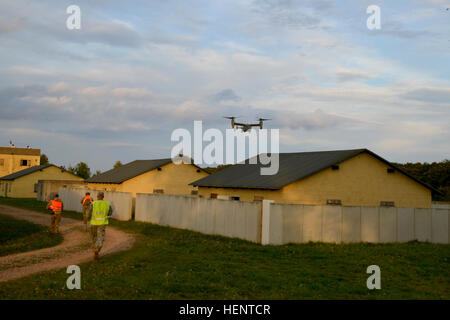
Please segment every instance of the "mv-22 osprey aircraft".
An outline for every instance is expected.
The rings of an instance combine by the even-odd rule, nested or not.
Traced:
[[[265,121],[272,120],[270,119],[259,118],[259,123],[253,123],[255,124],[249,123],[241,123],[235,122],[235,119],[238,117],[224,117],[224,118],[232,120],[231,121],[232,128],[236,128],[240,129],[244,132],[250,131],[252,127],[260,127],[261,130],[263,127],[263,122]]]

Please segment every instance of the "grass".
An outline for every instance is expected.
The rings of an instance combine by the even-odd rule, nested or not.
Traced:
[[[62,242],[63,239],[61,235],[51,235],[46,227],[35,224],[25,221],[15,219],[9,216],[0,215],[0,256],[40,249],[55,246]]]
[[[450,299],[450,245],[413,242],[404,244],[351,244],[341,245],[313,243],[278,246],[264,246],[236,239],[204,235],[199,233],[132,221],[128,222],[111,221],[112,226],[137,235],[137,242],[131,250],[102,257],[98,262],[89,262],[81,265],[81,290],[69,290],[64,287],[68,276],[64,268],[5,283],[0,286],[0,299]],[[380,266],[382,290],[368,290],[366,286],[366,268],[374,264]],[[36,200],[0,199],[1,204],[12,204],[20,201],[20,205],[29,208],[43,208]],[[80,219],[82,214],[67,213]]]

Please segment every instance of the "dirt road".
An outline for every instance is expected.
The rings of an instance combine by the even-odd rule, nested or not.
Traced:
[[[90,247],[90,240],[89,235],[81,221],[65,218],[63,213],[60,225],[60,231],[64,238],[62,243],[54,247],[21,253],[0,257],[0,282],[3,282],[20,278],[36,273],[53,269],[64,268],[70,265],[76,265],[93,259],[93,253]],[[111,227],[107,227],[104,245],[101,252],[101,256],[111,253],[129,249],[134,244],[134,237],[131,235]],[[50,222],[50,216],[46,214],[13,207],[0,205],[0,214],[7,215],[15,218],[29,221],[33,223],[49,226]]]

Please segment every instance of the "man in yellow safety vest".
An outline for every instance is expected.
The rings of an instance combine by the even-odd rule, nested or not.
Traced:
[[[108,219],[112,214],[113,210],[109,202],[103,200],[104,198],[104,193],[100,191],[97,195],[97,200],[93,202],[90,206],[88,214],[90,221],[91,229],[91,234],[92,244],[94,252],[94,259],[98,260],[100,251],[103,245],[105,234],[106,225],[108,225]]]
[[[63,202],[59,199],[59,195],[57,193],[54,198],[48,202],[47,206],[46,207],[51,213],[50,232],[51,234],[55,234],[59,232],[59,225],[61,218],[61,213],[63,209]]]

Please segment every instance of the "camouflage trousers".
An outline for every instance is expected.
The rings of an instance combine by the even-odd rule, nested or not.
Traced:
[[[50,233],[55,234],[59,232],[59,225],[61,218],[61,213],[53,213],[51,217],[50,229]]]
[[[83,223],[86,225],[88,221],[88,213],[89,207],[87,207],[83,206],[82,212],[83,218]]]
[[[105,235],[106,225],[100,225],[96,226],[91,225],[90,232],[91,230],[91,235],[92,245],[93,249],[98,252],[100,251],[103,245]]]

